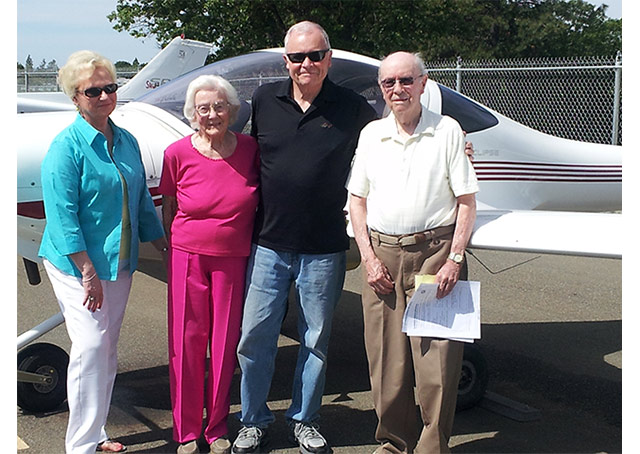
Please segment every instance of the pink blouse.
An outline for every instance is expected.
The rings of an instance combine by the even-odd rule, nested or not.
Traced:
[[[237,144],[234,154],[225,159],[212,159],[205,156],[193,147],[190,135],[170,145],[165,151],[159,192],[164,195],[176,197],[178,208],[171,227],[171,246],[187,252],[216,256],[249,256],[253,226],[258,199],[259,152],[258,145],[254,138],[248,135],[236,134]]]

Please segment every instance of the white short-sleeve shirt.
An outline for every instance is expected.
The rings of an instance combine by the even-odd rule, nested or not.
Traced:
[[[479,192],[475,170],[464,152],[464,137],[460,126],[454,119],[431,112],[423,106],[420,120],[413,135],[405,139],[398,133],[395,118],[392,112],[388,117],[371,122],[362,130],[347,186],[348,192],[367,199],[367,223],[370,228],[382,233],[399,235],[418,232],[455,223],[457,214],[457,196]]]

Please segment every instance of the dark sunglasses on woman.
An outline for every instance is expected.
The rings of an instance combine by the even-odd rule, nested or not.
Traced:
[[[102,87],[91,87],[87,89],[82,93],[89,98],[99,97],[103,91],[108,95],[116,92],[118,88],[118,83],[112,83],[106,85]]]

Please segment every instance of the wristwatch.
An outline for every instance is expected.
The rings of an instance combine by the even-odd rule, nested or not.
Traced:
[[[460,265],[464,260],[464,255],[459,253],[451,252],[448,257],[448,259],[449,259],[456,263]]]

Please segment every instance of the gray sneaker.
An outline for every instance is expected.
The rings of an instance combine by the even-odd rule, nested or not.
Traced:
[[[317,424],[312,424],[300,422],[296,422],[292,425],[293,433],[293,437],[298,444],[302,454],[324,454],[331,453],[332,451],[327,444],[326,439],[319,433]]]
[[[260,452],[258,451],[266,442],[266,431],[258,427],[250,426],[243,426],[239,431],[232,448],[232,453],[237,454],[243,454]]]

